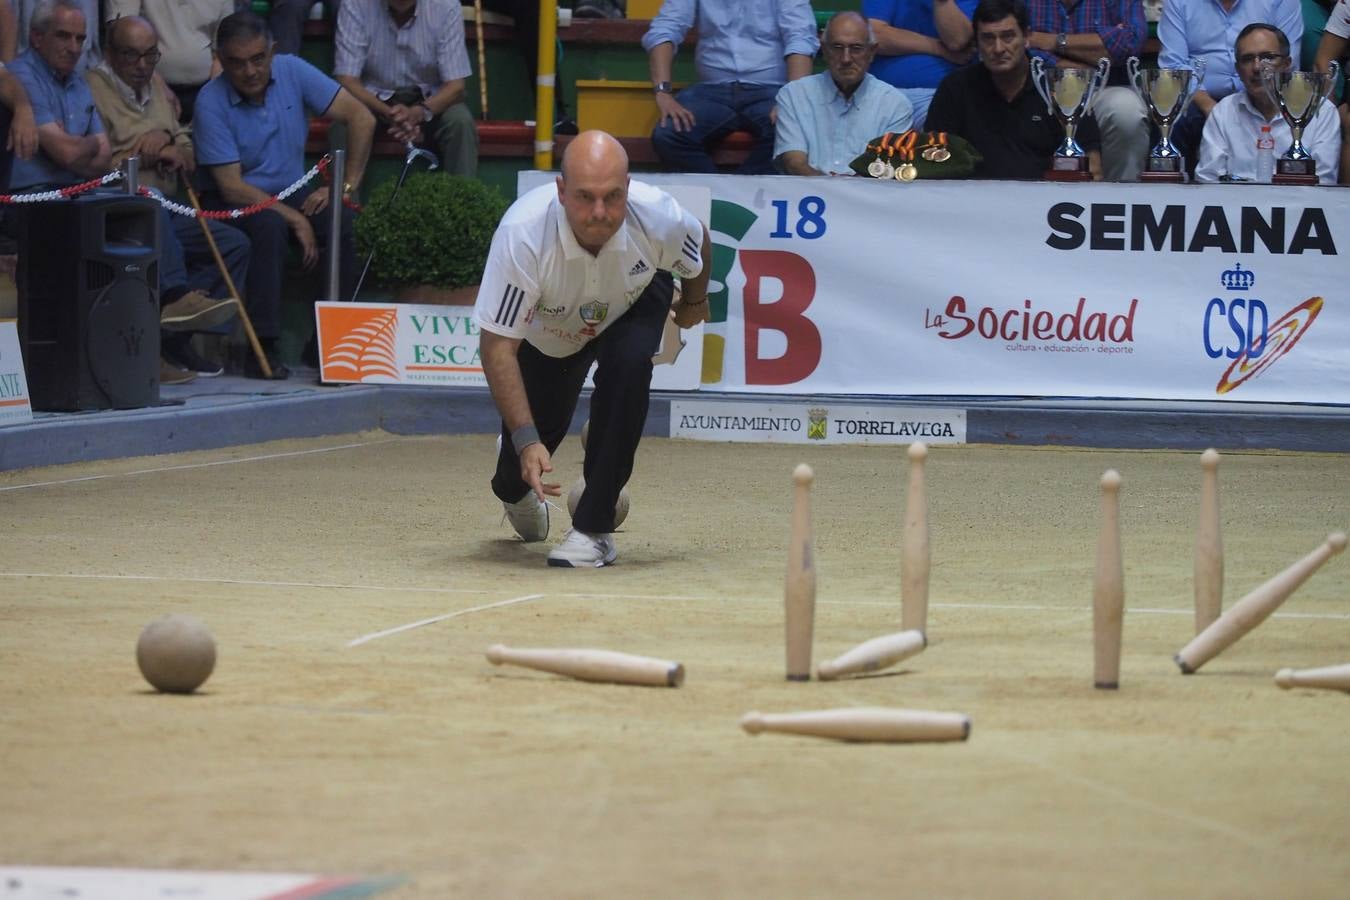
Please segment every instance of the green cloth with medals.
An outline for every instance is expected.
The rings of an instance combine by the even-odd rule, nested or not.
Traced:
[[[869,142],[865,151],[849,164],[858,175],[876,178],[886,178],[907,182],[919,179],[966,178],[972,174],[976,164],[983,159],[970,143],[960,136],[944,132],[925,132],[910,130],[902,133],[889,132]]]

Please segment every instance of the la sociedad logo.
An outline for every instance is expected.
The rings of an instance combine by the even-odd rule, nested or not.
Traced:
[[[1229,358],[1231,362],[1216,383],[1216,394],[1227,394],[1265,371],[1290,352],[1311,327],[1323,308],[1324,300],[1321,296],[1311,297],[1289,309],[1272,322],[1267,303],[1257,296],[1235,296],[1228,299],[1213,296],[1206,306],[1202,330],[1204,352],[1212,359]],[[1256,286],[1256,273],[1238,264],[1220,274],[1220,280],[1227,292],[1249,295]]]

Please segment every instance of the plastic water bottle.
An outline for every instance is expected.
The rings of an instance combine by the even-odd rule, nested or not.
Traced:
[[[1260,183],[1272,183],[1275,165],[1275,156],[1274,152],[1275,142],[1270,125],[1262,125],[1256,144],[1257,153],[1256,164],[1256,181]]]

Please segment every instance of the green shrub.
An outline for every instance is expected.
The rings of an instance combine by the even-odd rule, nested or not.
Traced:
[[[427,285],[450,289],[479,284],[493,233],[508,205],[496,190],[476,180],[435,172],[419,172],[408,177],[391,205],[389,201],[397,180],[392,178],[376,186],[355,223],[355,240],[362,256],[375,247],[370,277],[384,286]]]

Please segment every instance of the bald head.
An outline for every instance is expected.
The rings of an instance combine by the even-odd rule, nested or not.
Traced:
[[[109,24],[106,38],[108,62],[116,76],[139,94],[148,89],[159,58],[157,31],[149,21],[139,16],[126,16],[118,19]]]
[[[564,151],[561,164],[562,178],[567,180],[598,172],[616,172],[625,179],[628,174],[628,156],[619,141],[604,131],[590,130],[578,134]]]
[[[563,155],[560,174],[556,180],[560,202],[578,243],[593,254],[598,252],[623,224],[627,206],[628,174],[628,157],[618,140],[605,132],[592,130],[581,133],[570,143]]]

